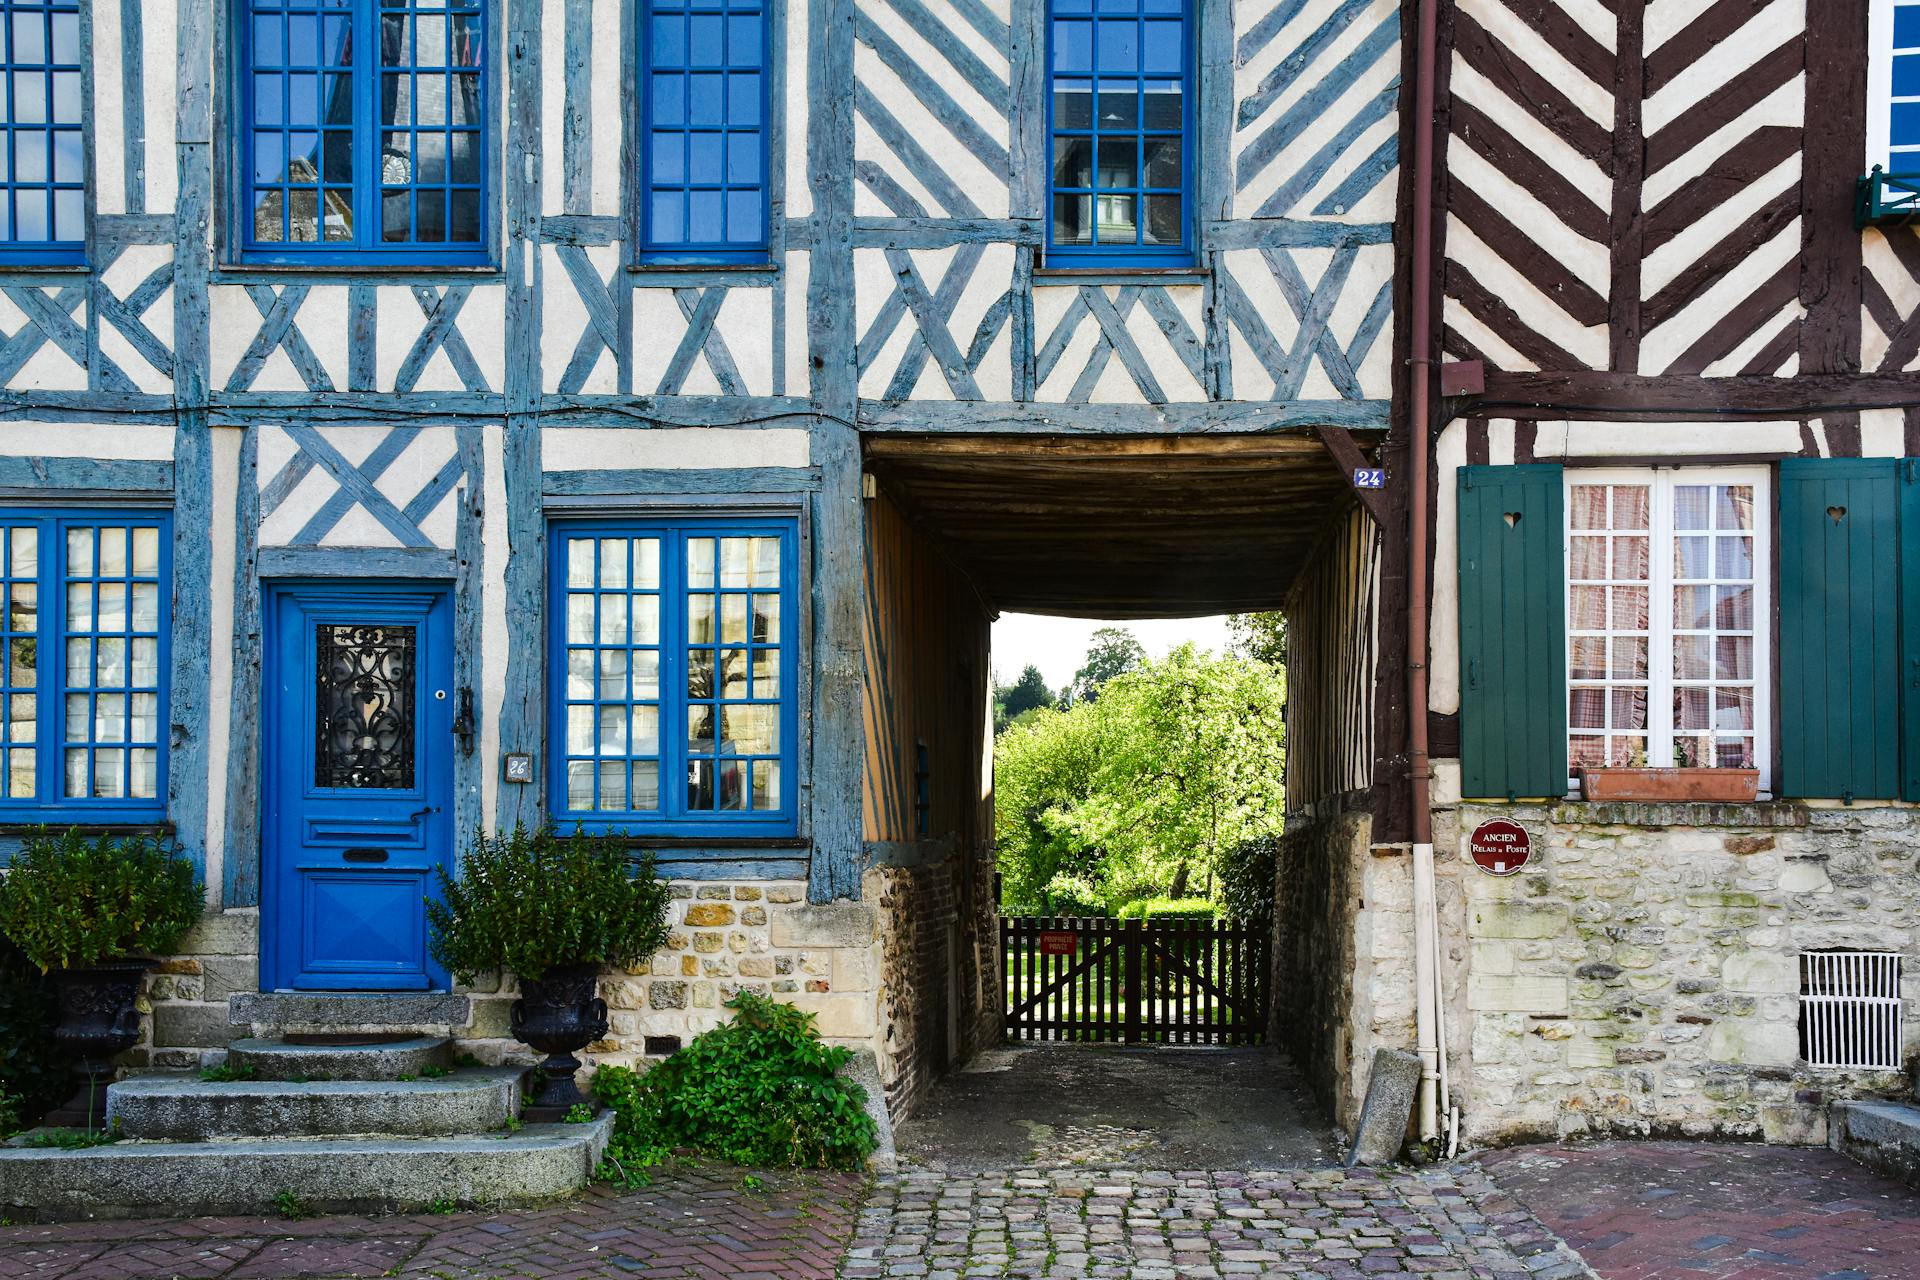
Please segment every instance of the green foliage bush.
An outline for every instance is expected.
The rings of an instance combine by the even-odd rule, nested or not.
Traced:
[[[1153,898],[1133,901],[1122,905],[1117,914],[1120,919],[1137,919],[1145,921],[1168,920],[1196,920],[1213,921],[1219,914],[1219,908],[1209,899],[1185,899]]]
[[[549,824],[533,830],[518,824],[511,833],[478,833],[462,861],[458,879],[439,871],[443,901],[427,900],[433,957],[466,983],[483,971],[502,968],[536,981],[554,966],[589,963],[631,970],[658,950],[668,935],[669,886],[655,875],[652,855],[631,856],[621,837],[590,835],[581,830],[562,836]]]
[[[617,1114],[610,1152],[619,1163],[637,1168],[656,1162],[666,1151],[683,1146],[742,1166],[859,1169],[878,1144],[876,1128],[864,1109],[866,1090],[837,1074],[852,1055],[848,1049],[823,1044],[814,1026],[814,1015],[743,990],[726,1004],[735,1014],[730,1023],[705,1033],[644,1075],[622,1067],[602,1067],[592,1083],[595,1097]]]
[[[1274,915],[1280,838],[1276,835],[1267,835],[1244,841],[1224,851],[1217,868],[1223,902],[1228,918],[1262,931],[1271,927]]]
[[[147,836],[103,837],[90,841],[71,829],[55,837],[44,832],[28,838],[0,883],[0,929],[37,969],[80,968],[119,957],[171,954],[204,911],[204,893],[192,863],[175,843]]]

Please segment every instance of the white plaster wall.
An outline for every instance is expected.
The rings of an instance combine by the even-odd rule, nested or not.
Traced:
[[[99,339],[102,355],[128,376],[139,391],[150,394],[166,394],[172,390],[171,368],[156,367],[127,338],[117,326],[103,315],[99,324]],[[172,262],[173,247],[161,245],[133,245],[125,247],[112,265],[102,274],[102,283],[116,298],[125,299],[154,272]],[[174,290],[170,287],[160,293],[144,313],[136,317],[168,352],[174,348]],[[119,166],[108,166],[119,172]]]
[[[542,464],[546,471],[639,470],[671,470],[775,467],[802,468],[810,465],[810,437],[806,430],[787,428],[543,428],[541,442]]]
[[[395,390],[400,367],[429,320],[409,285],[379,287],[376,291],[376,386],[383,390]],[[482,374],[486,390],[497,392],[504,387],[505,288],[492,283],[477,287],[466,297],[454,325]],[[443,345],[437,348],[413,386],[414,391],[462,392],[467,389]]]
[[[807,158],[809,45],[808,40],[808,0],[787,0],[785,7],[785,107],[780,127],[784,130],[785,176],[785,214],[793,219],[809,216],[813,211]]]
[[[956,349],[965,358],[985,315],[1010,289],[1016,251],[1010,244],[987,247],[971,271],[946,326]],[[897,278],[883,249],[855,250],[856,336],[861,342],[870,339],[873,323],[896,289]],[[904,357],[922,344],[918,326],[911,310],[903,311],[860,379],[861,396],[884,399]],[[1011,324],[1004,320],[973,378],[983,400],[1012,399]],[[928,296],[936,295],[951,272],[958,268],[959,247],[907,251]],[[913,399],[952,400],[959,398],[936,360],[927,358],[910,394]],[[1156,345],[1165,344],[1156,327],[1152,338]]]
[[[210,427],[212,479],[210,580],[208,584],[210,652],[206,726],[208,777],[206,820],[205,879],[210,902],[217,906],[224,881],[225,825],[230,776],[233,661],[235,634],[234,591],[238,537],[236,505],[240,494],[240,454],[246,428]]]
[[[62,422],[53,427],[46,423],[0,422],[0,454],[33,457],[55,457],[171,461],[174,454],[174,427],[166,424],[105,424]]]
[[[508,508],[505,484],[504,429],[496,423],[487,427],[482,436],[483,507],[480,554],[481,610],[481,650],[478,661],[481,691],[480,753],[483,761],[499,761],[502,748],[499,728],[504,707],[510,642],[507,618],[505,572],[510,553],[506,517]],[[487,767],[480,770],[482,781],[482,824],[484,829],[495,830],[499,808],[499,768]]]
[[[541,330],[542,386],[549,393],[557,393],[581,337],[592,324],[586,306],[558,257],[557,246],[541,246],[540,280],[542,311]],[[613,394],[619,392],[617,360],[614,353],[604,347],[598,351],[596,360],[580,392],[584,394]],[[622,245],[588,247],[586,255],[603,283],[622,267]]]
[[[124,163],[125,124],[121,90],[124,80],[123,54],[121,35],[121,0],[96,0],[91,8],[90,62],[92,77],[94,134],[94,156],[92,182],[97,214],[110,215],[125,213],[127,206]]]

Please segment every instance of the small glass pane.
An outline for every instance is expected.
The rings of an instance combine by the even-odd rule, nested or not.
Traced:
[[[1616,587],[1611,590],[1612,608],[1611,624],[1614,630],[1645,631],[1649,627],[1649,593],[1646,587]]]
[[[1752,552],[1752,539],[1748,537],[1720,537],[1715,540],[1715,576],[1720,579],[1738,581],[1751,579],[1753,575]]]
[[[593,585],[595,574],[594,564],[596,544],[591,539],[573,538],[567,542],[567,585],[574,588],[585,588]]]
[[[753,795],[752,808],[763,811],[777,810],[782,806],[781,777],[781,764],[776,760],[758,760],[752,763]]]
[[[1711,629],[1714,625],[1713,595],[1714,588],[1706,586],[1679,586],[1674,589],[1674,627],[1683,630],[1700,630]]]
[[[1604,580],[1607,575],[1607,539],[1603,537],[1572,537],[1570,541],[1570,560],[1569,573],[1571,578],[1583,581]]]
[[[1710,678],[1710,638],[1703,636],[1676,636],[1673,641],[1673,675],[1676,679],[1691,680],[1702,680]]]
[[[157,585],[150,583],[134,583],[132,591],[131,629],[137,632],[155,632],[158,627],[159,594]]]
[[[95,751],[93,795],[97,798],[120,798],[124,795],[125,751],[115,748]]]
[[[1751,630],[1753,625],[1753,589],[1749,586],[1724,586],[1715,588],[1716,598],[1714,614],[1714,626],[1719,630],[1742,631]]]
[[[568,705],[566,712],[566,750],[569,755],[591,755],[594,749],[595,708],[590,705]]]
[[[602,539],[599,544],[599,576],[598,583],[600,587],[624,589],[628,584],[628,551],[626,541],[621,539]]]
[[[693,589],[711,589],[714,584],[714,565],[715,547],[714,540],[709,538],[688,539],[686,553],[688,586]]]
[[[100,631],[124,632],[127,628],[127,607],[126,584],[122,582],[103,582],[99,585],[97,600],[97,624]]]
[[[1708,692],[1705,688],[1689,687],[1676,689],[1674,695],[1675,728],[1682,731],[1700,731],[1708,728]]]
[[[1568,503],[1569,513],[1569,527],[1574,530],[1605,530],[1609,528],[1608,517],[1607,487],[1598,485],[1573,485],[1570,490]]]
[[[659,696],[659,656],[657,651],[635,651],[632,655],[632,695],[635,699],[656,700]]]
[[[1693,580],[1710,578],[1712,574],[1712,559],[1711,550],[1714,539],[1707,537],[1676,537],[1674,541],[1674,575],[1676,579]]]
[[[631,752],[636,755],[656,755],[659,751],[659,710],[656,706],[641,705],[631,708]]]
[[[1615,729],[1645,729],[1647,721],[1647,693],[1644,687],[1612,690],[1610,701],[1611,727]]]
[[[570,648],[567,652],[567,672],[566,697],[570,699],[588,699],[594,695],[594,676],[595,650],[588,648]]]
[[[157,715],[158,699],[154,693],[134,693],[130,699],[129,740],[135,742],[157,742]]]
[[[697,649],[687,651],[687,695],[691,698],[711,698],[713,694],[714,666],[714,655],[711,649]]]
[[[631,808],[637,811],[647,811],[658,810],[660,806],[658,764],[654,762],[641,762],[634,765],[631,772],[632,784]]]
[[[720,665],[721,687],[719,696],[729,699],[744,699],[749,696],[747,651],[742,649],[730,649],[723,652]]]
[[[735,644],[743,643],[747,640],[748,597],[742,594],[729,594],[721,597],[721,616],[720,639],[722,643]]]
[[[1753,676],[1752,653],[1752,638],[1743,636],[1722,636],[1715,639],[1715,677],[1724,680],[1750,680]]]
[[[157,577],[159,565],[159,541],[157,527],[139,527],[132,531],[132,572],[136,577]]]
[[[753,614],[752,639],[757,644],[777,644],[781,642],[780,627],[780,597],[772,594],[760,594],[753,597]]]
[[[595,764],[591,761],[574,760],[568,762],[566,766],[568,809],[572,811],[588,811],[594,808],[594,776]]]
[[[1643,679],[1648,673],[1648,642],[1645,638],[1614,636],[1610,642],[1611,652],[1610,677],[1617,679]]]
[[[714,712],[711,706],[690,706],[687,713],[687,740],[689,750],[695,754],[712,754],[714,747]]]
[[[624,595],[603,594],[599,598],[599,623],[598,632],[599,642],[604,645],[621,645],[627,642],[627,616],[628,598]]]
[[[1602,637],[1574,636],[1570,642],[1570,676],[1576,680],[1604,679],[1606,675],[1606,639]]]
[[[67,532],[67,550],[68,554],[66,572],[70,577],[91,577],[94,573],[94,558],[95,536],[92,528],[70,528]]]
[[[88,632],[94,630],[93,587],[86,583],[70,583],[67,588],[66,626],[71,631]]]
[[[598,765],[599,794],[597,807],[601,810],[624,810],[627,806],[626,788],[627,766],[624,761],[605,761]]]
[[[1569,626],[1576,630],[1603,630],[1606,624],[1606,589],[1601,587],[1577,586],[1570,588],[1569,611]]]
[[[603,700],[623,701],[627,698],[628,650],[601,650],[598,656],[598,697]],[[582,696],[592,696],[590,692]]]
[[[638,644],[658,644],[660,637],[659,621],[660,601],[658,596],[646,595],[636,595],[631,598],[631,613],[632,617],[631,642]]]
[[[14,748],[7,752],[7,797],[14,799],[32,799],[37,790],[37,770],[35,752],[31,749]]]
[[[711,644],[714,639],[714,601],[711,595],[699,595],[688,599],[688,639],[692,644]]]
[[[1712,507],[1713,489],[1709,486],[1677,486],[1674,491],[1674,529],[1685,531],[1712,529]]]
[[[1753,516],[1754,494],[1751,486],[1724,486],[1717,489],[1715,527],[1722,530],[1744,530],[1753,528]]]
[[[767,651],[755,651],[753,665],[753,696],[762,700],[780,697],[781,688],[779,654]]]
[[[1613,541],[1614,562],[1612,568],[1613,577],[1616,581],[1635,582],[1648,580],[1650,571],[1649,540],[1644,537],[1616,537]]]
[[[598,753],[604,756],[625,755],[627,751],[627,732],[628,710],[624,705],[602,706],[599,710]]]
[[[594,597],[589,594],[578,593],[567,596],[567,624],[566,637],[569,644],[592,644],[595,638]]]

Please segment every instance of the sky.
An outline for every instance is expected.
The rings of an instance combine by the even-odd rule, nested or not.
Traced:
[[[1069,682],[1083,662],[1093,633],[1103,626],[1128,628],[1152,657],[1159,658],[1180,644],[1192,640],[1200,649],[1224,650],[1229,642],[1226,616],[1171,620],[1163,619],[1108,621],[1011,613],[1003,615],[992,627],[992,665],[997,682],[1011,683],[1029,663],[1039,667],[1049,686],[1056,689]]]

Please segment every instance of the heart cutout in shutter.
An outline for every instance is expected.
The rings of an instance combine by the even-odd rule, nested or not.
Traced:
[[[1833,522],[1838,523],[1847,515],[1847,508],[1843,506],[1830,506],[1826,509],[1826,513]]]
[[[1506,512],[1503,517],[1509,528],[1516,528],[1522,517],[1522,513],[1518,512]]]

